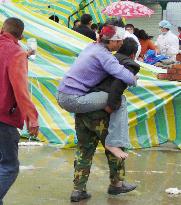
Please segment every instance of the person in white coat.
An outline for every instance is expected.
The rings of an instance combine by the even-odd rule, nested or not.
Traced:
[[[159,24],[161,34],[158,37],[156,43],[158,49],[160,54],[168,56],[170,61],[176,61],[176,56],[179,52],[179,40],[177,36],[170,31],[171,27],[171,23],[166,20],[162,20]]]
[[[125,27],[126,32],[125,33],[125,38],[130,37],[128,38],[133,38],[137,43],[138,45],[138,49],[135,57],[136,61],[138,59],[141,52],[141,45],[138,38],[137,37],[134,33],[134,26],[131,24],[127,24]]]

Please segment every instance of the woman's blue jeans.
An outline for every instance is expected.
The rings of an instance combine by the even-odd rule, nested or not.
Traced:
[[[83,113],[95,111],[104,109],[107,105],[108,93],[101,91],[99,92],[93,92],[82,96],[65,94],[60,92],[59,91],[58,97],[58,101],[60,106],[64,109],[70,112],[79,113]],[[115,111],[110,115],[110,119],[108,131],[108,134],[105,141],[105,145],[116,147],[129,148],[130,144],[129,137],[128,123],[128,119],[127,104],[125,96],[124,97],[123,95],[119,97],[122,98],[122,103],[119,109]]]

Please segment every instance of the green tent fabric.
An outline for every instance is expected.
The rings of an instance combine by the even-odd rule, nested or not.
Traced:
[[[22,19],[25,23],[25,38],[35,37],[38,42],[38,51],[36,61],[29,61],[29,88],[33,102],[35,103],[39,113],[40,129],[39,140],[43,142],[61,145],[63,147],[71,147],[75,145],[76,141],[76,136],[74,128],[74,119],[73,115],[61,109],[56,102],[56,92],[59,82],[76,58],[80,52],[91,40],[67,28],[47,19],[44,15],[31,12],[20,6],[18,2],[14,4],[0,4],[0,26],[6,17],[15,16]],[[181,82],[160,81],[156,79],[156,73],[160,72],[164,72],[164,70],[152,67],[142,64],[138,86],[134,88],[130,88],[126,93],[128,104],[131,148],[142,148],[155,146],[170,141],[181,147],[181,108],[180,104],[181,100]],[[25,48],[26,40],[21,43]]]
[[[110,1],[112,0],[93,0],[95,1],[89,0],[51,0],[47,1],[43,0],[13,0],[19,8],[28,10],[31,14],[34,13],[38,13],[48,18],[49,16],[54,15],[54,14],[58,16],[60,20],[60,24],[63,25],[68,26],[69,22],[69,18],[70,20],[70,24],[71,28],[75,19],[80,19],[80,16],[84,13],[90,13],[93,17],[94,24],[95,23],[101,22],[103,23],[108,18],[106,15],[102,15],[101,10],[105,7],[112,2],[116,1],[117,0]],[[47,7],[50,6],[50,8]]]

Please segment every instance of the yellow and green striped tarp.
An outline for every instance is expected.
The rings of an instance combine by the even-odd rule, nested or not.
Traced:
[[[70,24],[71,28],[75,19],[80,19],[80,16],[84,13],[88,13],[92,15],[94,24],[95,23],[99,23],[99,22],[103,23],[108,18],[107,16],[102,14],[101,12],[103,8],[104,8],[112,2],[118,1],[116,0],[93,0],[95,1],[89,0],[39,0],[13,0],[19,8],[29,10],[30,13],[31,11],[31,14],[35,13],[39,13],[47,18],[52,15],[54,15],[54,14],[58,16],[60,20],[60,24],[63,25],[68,26],[69,24],[69,17],[70,19]]]
[[[40,129],[39,140],[44,142],[61,145],[62,147],[69,146],[74,146],[76,142],[76,137],[74,127],[74,119],[73,115],[61,109],[56,102],[56,92],[59,81],[64,75],[80,52],[87,44],[90,40],[67,28],[47,19],[48,18],[40,13],[34,13],[25,7],[21,7],[19,3],[8,4],[0,4],[0,26],[7,17],[14,16],[22,19],[25,23],[25,38],[35,37],[38,42],[38,52],[35,61],[29,61],[29,89],[31,93],[31,97],[37,108],[39,113]],[[155,68],[151,68],[147,65],[143,65],[137,87],[130,88],[126,93],[128,104],[131,148],[142,148],[156,146],[167,141],[171,141],[179,147],[181,147],[181,88],[181,83],[177,82],[163,81],[157,80],[154,73],[159,71]],[[22,46],[25,46],[26,40],[22,42]],[[30,3],[35,1],[26,1]]]

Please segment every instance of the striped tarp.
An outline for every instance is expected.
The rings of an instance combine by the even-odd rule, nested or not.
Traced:
[[[25,9],[32,13],[37,13],[41,14],[47,18],[52,15],[54,14],[58,16],[60,20],[60,24],[68,26],[68,20],[70,16],[70,25],[72,26],[74,20],[76,19],[80,19],[80,16],[84,13],[90,13],[93,17],[94,24],[95,23],[101,22],[103,23],[108,18],[107,16],[102,14],[101,11],[105,7],[112,2],[117,1],[115,0],[93,0],[95,1],[89,0],[47,0],[13,0],[19,8]]]
[[[9,4],[0,4],[0,25],[8,16],[15,16],[21,18],[25,23],[25,38],[35,37],[38,41],[38,54],[36,60],[29,62],[30,69],[29,72],[29,87],[33,101],[36,105],[40,116],[40,133],[38,137],[42,141],[49,143],[59,144],[63,146],[74,146],[76,137],[75,138],[74,122],[73,115],[68,113],[64,110],[60,109],[56,101],[56,89],[60,80],[73,62],[78,54],[86,45],[89,39],[80,35],[69,29],[54,22],[49,20],[41,14],[33,14],[27,10],[18,6]],[[179,148],[181,141],[181,108],[180,104],[181,100],[181,83],[177,82],[161,81],[156,79],[155,72],[158,72],[157,68],[151,68],[145,65],[143,65],[138,82],[138,86],[134,88],[130,88],[126,93],[128,104],[131,148],[142,148],[156,146],[169,140],[175,143]],[[25,40],[22,45],[25,46]]]

